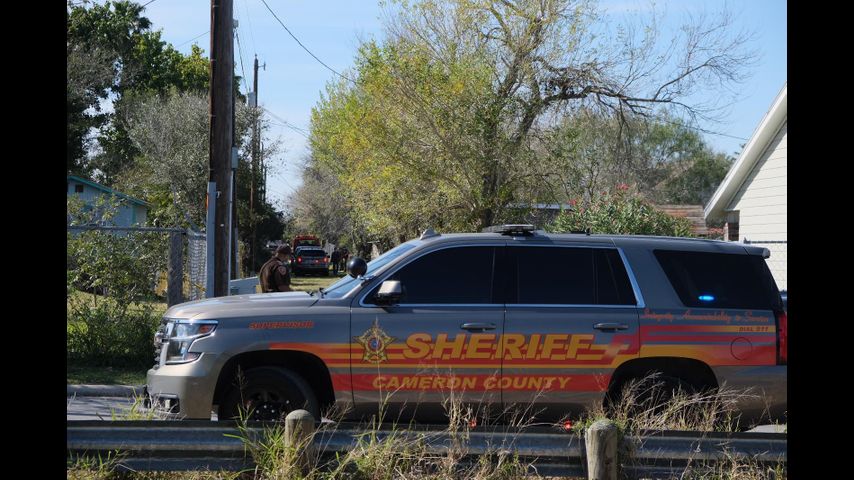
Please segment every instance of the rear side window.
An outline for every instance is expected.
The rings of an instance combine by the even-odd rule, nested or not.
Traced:
[[[685,306],[692,307],[774,310],[779,308],[779,292],[763,258],[752,255],[656,250],[654,253],[676,292]]]
[[[458,247],[444,249],[426,254],[400,269],[386,280],[399,280],[403,289],[403,294],[399,304],[492,304],[494,260],[494,247]],[[365,302],[371,302],[377,288],[365,298]]]
[[[627,274],[618,252],[614,249],[542,247],[515,247],[507,250],[515,257],[516,277],[516,286],[509,289],[508,303],[531,304],[602,305],[634,305],[635,300]]]
[[[636,299],[623,262],[617,250],[611,249],[594,249],[595,271],[597,286],[597,304],[616,305],[636,305]]]

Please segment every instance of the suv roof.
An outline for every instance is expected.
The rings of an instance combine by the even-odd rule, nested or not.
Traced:
[[[671,248],[675,247],[698,251],[703,251],[727,253],[745,253],[767,257],[768,250],[761,247],[735,242],[695,238],[641,235],[628,235],[560,233],[547,233],[540,231],[535,231],[530,235],[520,235],[516,236],[499,233],[462,233],[438,234],[421,237],[420,241],[425,243],[459,242],[469,240],[496,240],[510,240],[528,243],[570,243],[574,242],[583,243],[597,243],[612,244],[616,246],[633,246],[651,248]]]

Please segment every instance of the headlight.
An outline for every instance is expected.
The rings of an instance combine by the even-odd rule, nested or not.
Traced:
[[[182,320],[178,320],[173,323],[170,323],[167,329],[168,344],[166,358],[166,364],[173,364],[186,363],[197,359],[200,354],[189,352],[190,347],[195,340],[202,337],[210,335],[215,329],[218,322],[209,320],[193,322]]]

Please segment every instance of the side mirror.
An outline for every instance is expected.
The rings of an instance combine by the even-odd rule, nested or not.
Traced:
[[[347,266],[347,270],[350,276],[354,278],[358,278],[366,273],[367,269],[367,264],[362,258],[358,257],[354,257],[348,261]]]
[[[374,296],[374,300],[377,305],[389,305],[396,304],[402,296],[402,287],[400,281],[394,280],[386,280],[381,285],[378,291]]]

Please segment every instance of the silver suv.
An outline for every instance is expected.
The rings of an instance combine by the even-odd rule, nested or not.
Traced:
[[[656,371],[674,389],[750,388],[760,396],[743,398],[740,411],[752,419],[764,412],[779,418],[787,406],[787,318],[779,293],[765,262],[769,250],[739,243],[679,238],[541,233],[528,226],[511,226],[490,234],[438,234],[429,230],[417,239],[401,244],[367,264],[357,258],[350,262],[350,275],[315,293],[289,292],[216,298],[173,306],[166,313],[158,340],[157,364],[148,372],[147,392],[187,418],[209,418],[213,408],[222,420],[236,416],[240,408],[248,408],[256,419],[273,419],[299,407],[317,414],[334,405],[354,418],[375,412],[382,403],[389,415],[432,421],[444,419],[443,402],[452,392],[464,402],[490,406],[493,412],[524,405],[544,420],[572,414],[617,395],[625,383]]]

